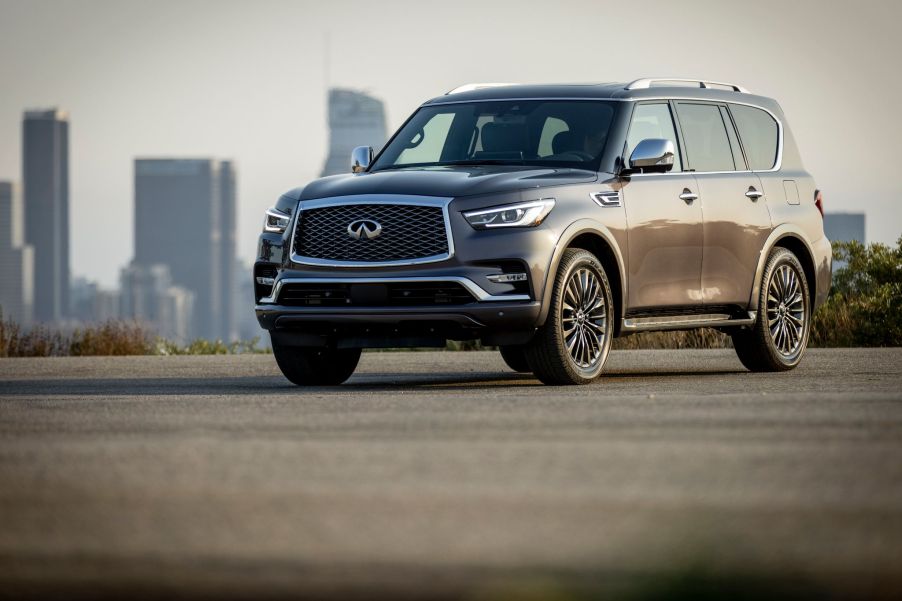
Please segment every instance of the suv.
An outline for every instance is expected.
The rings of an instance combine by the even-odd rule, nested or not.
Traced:
[[[343,383],[353,372],[365,347],[444,347],[447,340],[475,340],[498,347],[508,367],[533,374],[546,384],[585,384],[599,377],[614,338],[636,332],[711,327],[729,333],[741,362],[752,371],[787,371],[799,363],[806,347],[812,313],[827,296],[831,278],[831,247],[823,231],[821,195],[804,166],[779,104],[736,85],[694,80],[640,79],[627,84],[555,85],[473,84],[422,104],[374,158],[372,148],[359,147],[352,153],[350,174],[322,178],[284,194],[266,214],[254,270],[257,318],[270,333],[275,358],[286,378],[299,385]]]

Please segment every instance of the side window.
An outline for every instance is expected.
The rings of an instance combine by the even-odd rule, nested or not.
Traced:
[[[686,151],[689,167],[695,171],[732,171],[736,169],[725,125],[718,106],[709,104],[677,103],[677,109],[686,146]]]
[[[440,161],[442,151],[445,145],[451,125],[455,115],[451,113],[440,113],[433,116],[420,131],[415,134],[412,139],[406,141],[407,146],[400,154],[395,164],[411,163],[427,163]]]
[[[664,103],[657,103],[653,104],[638,104],[634,109],[627,139],[625,160],[628,160],[636,145],[644,139],[653,138],[670,140],[673,144],[675,150],[674,165],[671,172],[682,171],[682,166],[677,138],[672,118],[668,104]]]
[[[742,149],[740,144],[731,118],[728,111],[724,106],[720,107],[721,116],[726,127],[729,140],[735,165],[738,170],[747,170],[746,163],[742,153]]]
[[[778,147],[778,127],[776,122],[770,114],[760,109],[748,106],[731,104],[730,110],[736,123],[750,166],[751,170],[768,170],[773,168],[776,162]]]

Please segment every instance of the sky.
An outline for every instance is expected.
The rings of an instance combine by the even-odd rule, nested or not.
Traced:
[[[251,263],[264,210],[284,192],[318,176],[327,153],[326,92],[329,85],[365,90],[384,101],[391,131],[424,101],[463,83],[485,81],[533,83],[624,81],[650,76],[695,77],[737,83],[780,102],[799,144],[805,165],[823,191],[827,211],[866,212],[868,241],[893,242],[902,234],[902,181],[896,161],[902,136],[902,37],[898,33],[902,1],[646,1],[641,3],[568,0],[545,2],[479,0],[346,2],[187,0],[0,0],[0,180],[21,181],[21,117],[26,108],[57,106],[70,112],[70,192],[72,272],[115,288],[119,271],[133,256],[133,159],[137,156],[209,157],[235,159],[239,177],[238,256]]]

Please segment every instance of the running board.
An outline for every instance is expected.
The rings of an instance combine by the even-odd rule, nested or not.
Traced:
[[[704,327],[724,327],[753,326],[756,320],[755,312],[748,312],[748,318],[735,318],[728,314],[720,313],[647,317],[623,318],[621,330],[630,332],[689,329]]]

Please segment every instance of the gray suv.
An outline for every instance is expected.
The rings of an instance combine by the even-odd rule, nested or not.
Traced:
[[[643,331],[712,327],[728,333],[743,364],[752,371],[788,370],[799,363],[806,347],[812,313],[829,293],[832,251],[823,231],[821,195],[804,168],[794,139],[778,103],[732,84],[692,80],[639,79],[633,82],[583,85],[468,85],[422,104],[374,158],[371,147],[354,149],[350,174],[323,178],[284,194],[266,214],[254,270],[257,318],[270,333],[275,358],[286,378],[299,385],[339,384],[352,375],[364,347],[444,347],[447,340],[475,340],[498,347],[507,365],[549,384],[585,384],[600,376],[613,338]]]

